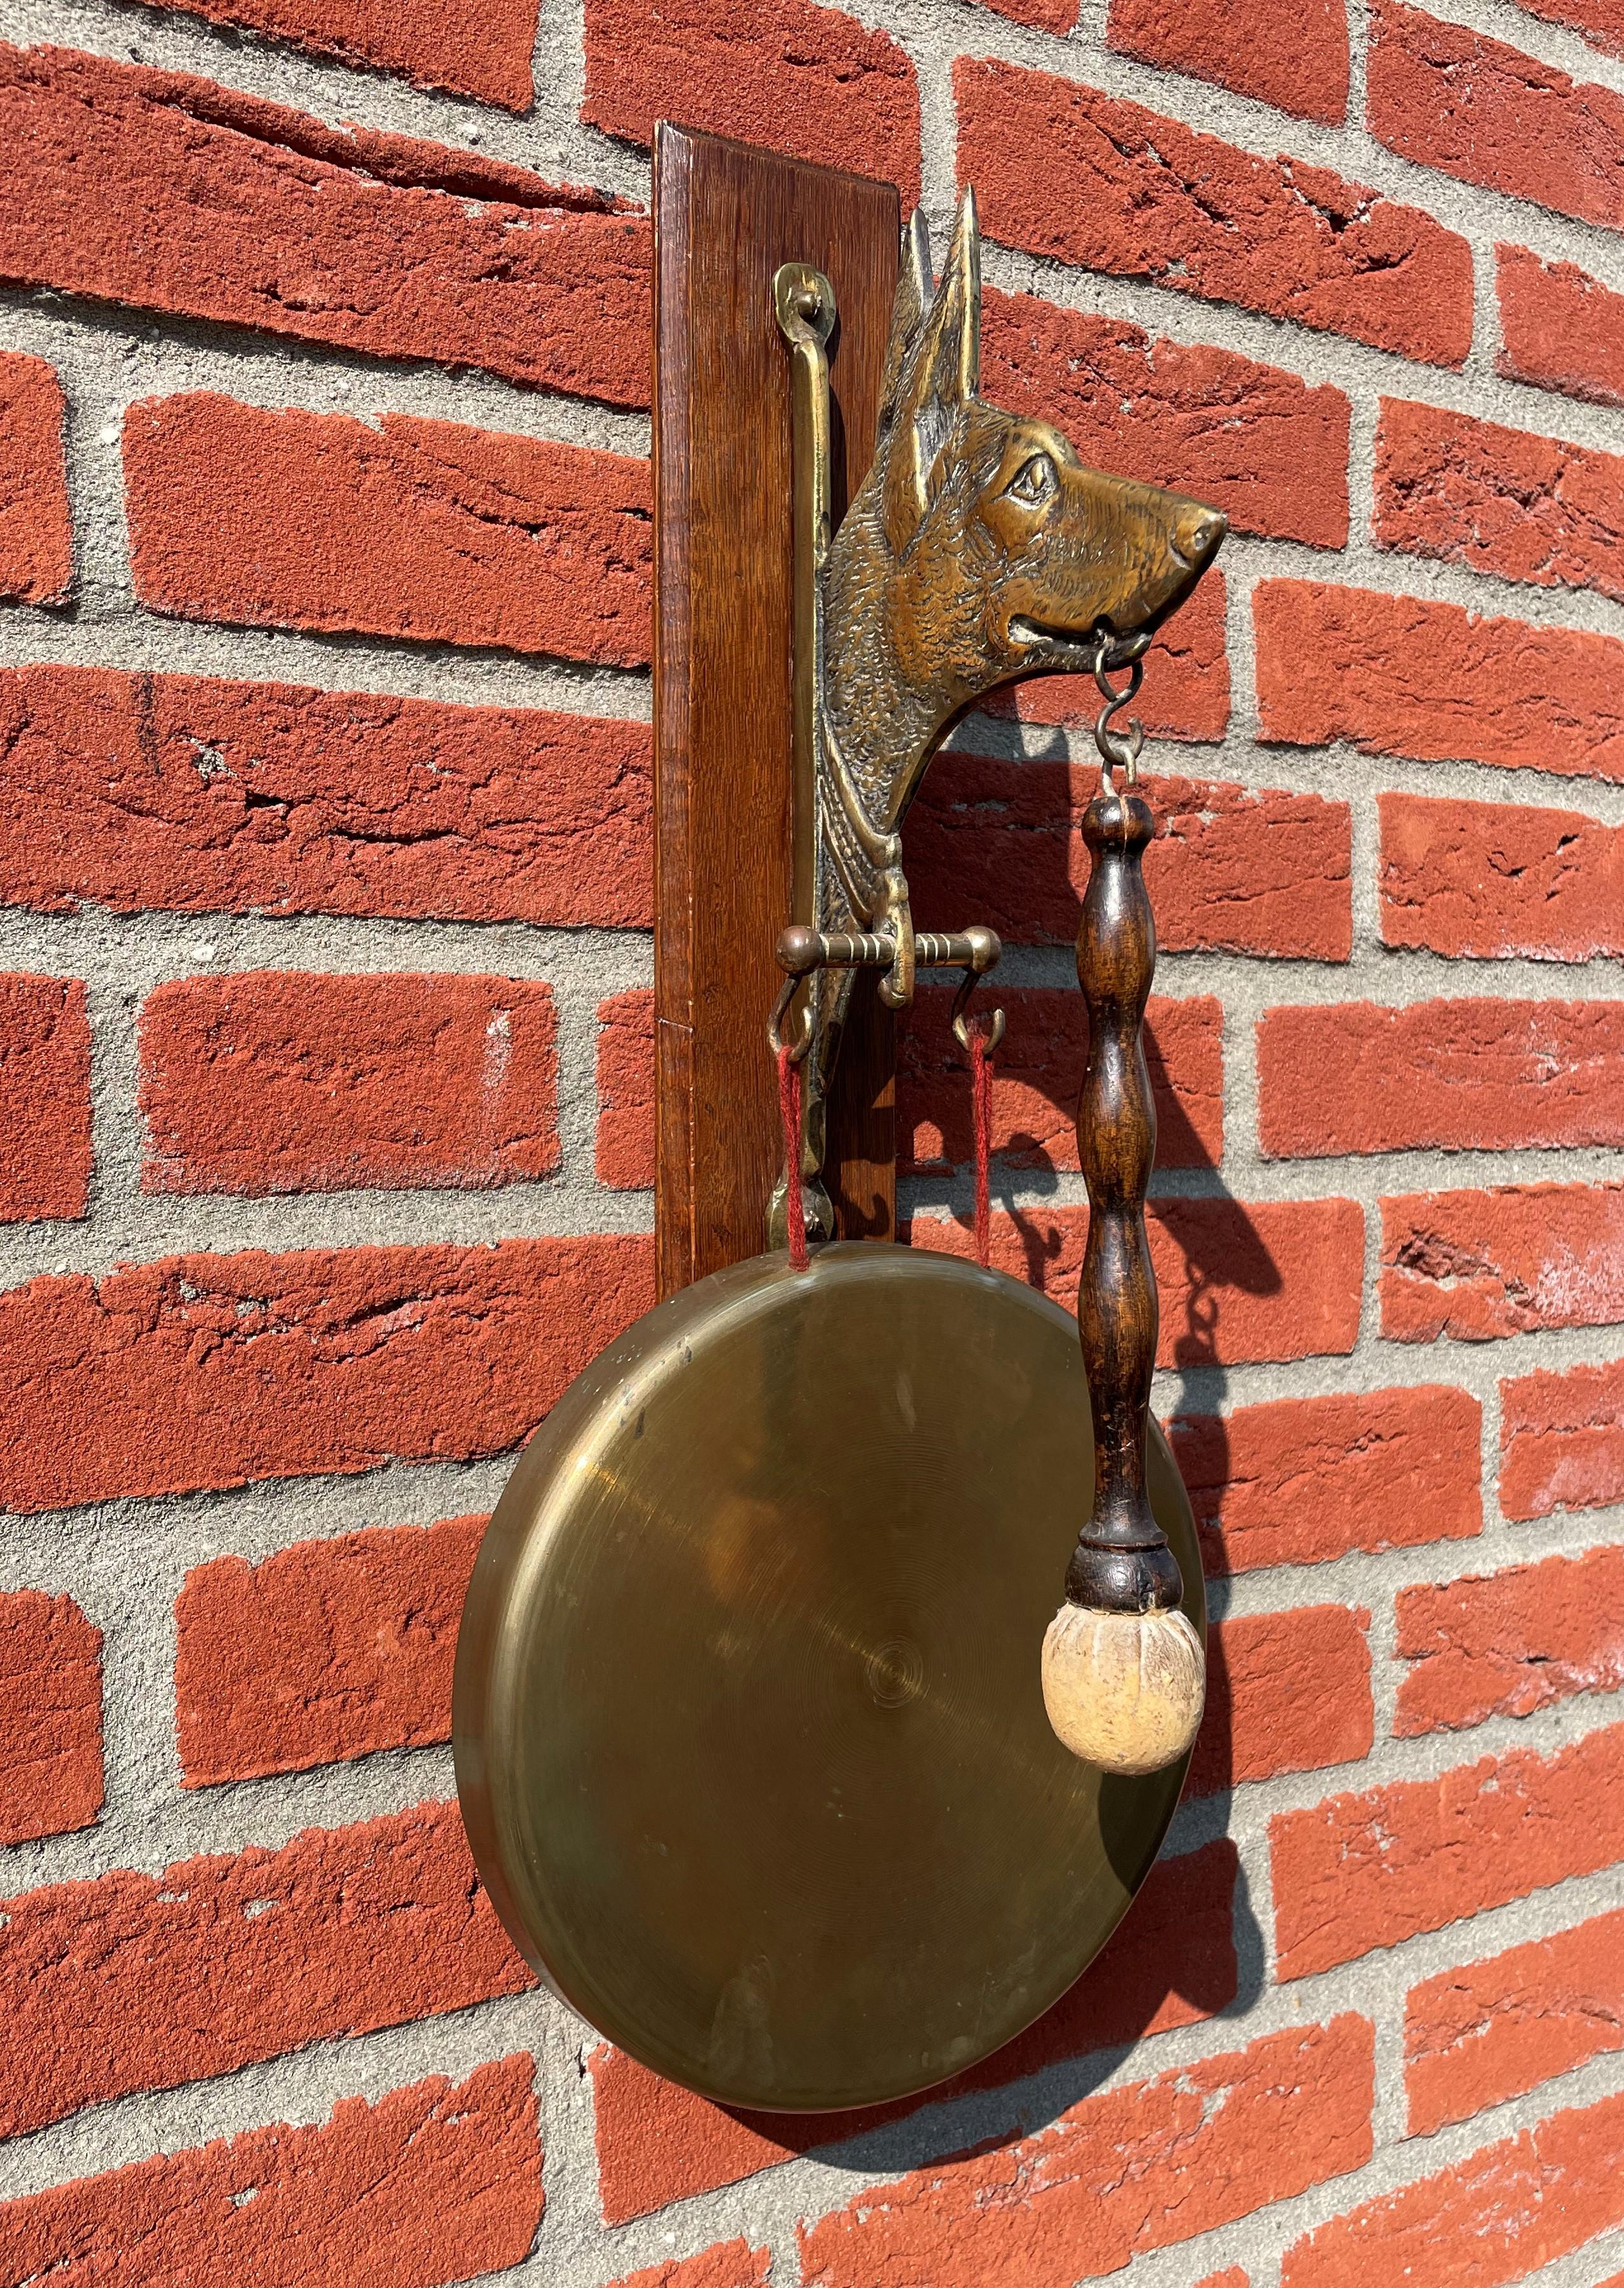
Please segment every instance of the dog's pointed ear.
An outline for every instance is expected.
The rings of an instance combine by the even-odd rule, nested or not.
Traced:
[[[887,426],[895,412],[896,397],[906,360],[918,338],[920,323],[933,291],[928,231],[922,211],[916,208],[903,233],[899,269],[881,388],[880,424]]]
[[[967,401],[978,395],[980,378],[981,274],[978,215],[974,187],[966,185],[959,203],[944,285],[951,284],[955,289],[959,312],[957,339],[958,391],[960,401]]]
[[[977,394],[980,357],[980,280],[979,242],[974,192],[967,187],[960,197],[946,269],[900,368],[887,444],[886,529],[893,552],[901,552],[915,532],[934,495],[933,476],[958,414]]]

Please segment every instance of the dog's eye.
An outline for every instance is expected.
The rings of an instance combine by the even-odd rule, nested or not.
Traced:
[[[1047,455],[1039,453],[1028,459],[1007,489],[1007,496],[1028,505],[1041,505],[1052,497],[1058,488],[1058,475],[1054,464]]]

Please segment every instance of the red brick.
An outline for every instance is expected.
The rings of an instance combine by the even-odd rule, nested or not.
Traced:
[[[326,2121],[311,2127],[279,2124],[53,2188],[0,2205],[0,2268],[15,2280],[47,2278],[70,2288],[94,2281],[109,2288],[168,2288],[171,2283],[241,2280],[257,2288],[306,2288],[317,2249],[322,2288],[431,2288],[509,2268],[529,2253],[544,2206],[532,2058],[522,2053],[478,2068],[458,2085],[438,2075],[370,2103],[358,2096],[340,2101]]]
[[[1076,25],[1079,12],[1079,0],[982,0],[983,4],[1011,20],[1059,35],[1071,31]]]
[[[1496,369],[1501,375],[1596,403],[1615,406],[1624,402],[1624,296],[1611,290],[1572,262],[1542,260],[1537,254],[1514,242],[1497,245],[1497,283],[1502,341]]]
[[[1200,2284],[1200,2288],[1249,2288],[1248,2276],[1240,2267],[1234,2267],[1211,2276]]]
[[[1473,570],[1529,584],[1592,589],[1615,600],[1624,600],[1624,457],[1433,407],[1383,398],[1376,444],[1374,540],[1379,547],[1461,564]]]
[[[652,917],[649,733],[640,724],[528,710],[456,706],[372,694],[76,667],[38,666],[0,673],[0,897],[45,911],[69,911],[84,902],[129,913],[151,909],[523,921],[549,926],[647,926]]]
[[[20,354],[0,354],[0,600],[39,605],[63,601],[72,580],[72,536],[63,440],[65,401],[54,369],[44,359]]]
[[[163,6],[182,8],[216,22],[233,24],[350,62],[402,74],[419,86],[468,94],[519,113],[529,109],[534,99],[531,65],[538,0],[454,0],[449,6],[412,0],[388,10],[356,8],[350,0],[163,0]]]
[[[175,1685],[178,1743],[184,1784],[189,1787],[312,1768],[381,1750],[422,1746],[450,1738],[452,1667],[463,1599],[487,1518],[470,1514],[422,1528],[370,1529],[330,1539],[300,1541],[252,1566],[239,1556],[223,1556],[189,1570],[176,1605]]]
[[[1209,574],[1185,605],[1156,634],[1145,656],[1145,683],[1133,711],[1149,736],[1207,741],[1222,739],[1230,716],[1230,678],[1226,647],[1226,590],[1222,572]],[[981,703],[981,711],[996,719],[1092,727],[1099,712],[1099,695],[1092,676],[1069,675],[1034,678],[995,690]]]
[[[223,2074],[303,2046],[459,2009],[531,1983],[476,1880],[456,1804],[428,1804],[339,1830],[306,1830],[277,1851],[258,1847],[175,1863],[155,1877],[123,1871],[8,1899],[0,1945],[0,2134],[17,2135],[100,2101]]]
[[[1348,807],[1314,795],[1266,792],[1146,771],[1139,783],[1158,819],[1158,836],[1146,854],[1145,875],[1157,911],[1158,941],[1164,951],[1222,950],[1275,957],[1345,961],[1351,949],[1350,829]],[[1054,760],[1009,760],[955,751],[935,760],[909,814],[906,833],[909,875],[921,926],[959,928],[968,914],[991,925],[1012,943],[1071,945],[1076,938],[1089,861],[1078,828],[1098,784],[1097,768]]]
[[[1363,751],[1429,761],[1458,759],[1503,767],[1624,781],[1624,735],[1615,696],[1624,669],[1624,642],[1585,632],[1477,616],[1453,604],[1296,581],[1264,581],[1254,592],[1257,683],[1263,738],[1311,746],[1349,739]]]
[[[1624,56],[1624,8],[1620,0],[1517,0],[1528,13],[1545,21],[1574,29],[1602,52],[1617,57]],[[1617,2284],[1609,2283],[1606,2288],[1617,2288]]]
[[[1373,2068],[1370,2024],[1354,2014],[1265,2037],[1237,2052],[1084,2099],[1038,2135],[856,2195],[847,2207],[800,2231],[805,2288],[1059,2288],[1125,2267],[1134,2255],[1175,2244],[1360,2166],[1370,2156]]]
[[[0,1223],[84,1216],[92,1166],[90,1037],[84,984],[79,980],[20,973],[0,973],[0,1117],[5,1128],[5,1151],[0,1161]]]
[[[1418,209],[1384,199],[1375,190],[1292,158],[1264,159],[1134,104],[1072,81],[991,60],[961,60],[955,65],[960,179],[976,185],[983,226],[991,238],[1046,258],[1125,275],[1350,337],[1428,362],[1460,367],[1471,344],[1473,286],[1469,246]]]
[[[772,2267],[770,2250],[764,2248],[752,2251],[746,2239],[741,2238],[716,2246],[693,2258],[655,2264],[612,2284],[610,2288],[768,2288]]]
[[[101,1719],[101,1632],[91,1624],[71,1597],[27,1590],[0,1595],[0,1688],[7,1715],[0,1741],[0,1843],[12,1845],[93,1825],[103,1803]]]
[[[1230,722],[1231,683],[1227,647],[1227,587],[1222,572],[1209,573],[1196,592],[1154,635],[1144,659],[1146,686],[1137,714],[1148,736],[1214,743],[1223,738]],[[1086,683],[1092,679],[1066,675],[1031,679],[992,693],[985,711],[995,717],[1091,727],[1097,715],[1087,713]]]
[[[1506,44],[1389,0],[1378,0],[1372,11],[1366,116],[1371,133],[1401,156],[1471,183],[1519,196],[1582,221],[1624,227],[1624,99],[1603,86],[1580,83]]]
[[[604,452],[388,413],[374,426],[348,416],[269,411],[202,391],[133,403],[124,414],[123,458],[135,590],[143,604],[176,616],[501,647],[624,665],[644,664],[649,656],[649,490],[647,464]]]
[[[1118,473],[1174,487],[1222,509],[1236,530],[1340,550],[1348,537],[1349,402],[1342,392],[1328,385],[1310,387],[1292,373],[1216,347],[1155,340],[1125,320],[1063,309],[1031,295],[1007,295],[989,288],[983,304],[983,389],[991,401],[1054,421],[1086,460]]]
[[[1088,1042],[1087,1009],[1075,989],[987,989],[988,1004],[1004,1009],[1007,1029],[991,1069],[992,1149],[1007,1167],[1079,1168],[1075,1121]],[[1222,1157],[1222,1008],[1212,997],[1151,997],[1145,1045],[1158,1118],[1157,1164],[1161,1167],[1215,1167]],[[909,1010],[898,1045],[897,1099],[899,1167],[912,1172],[963,1165],[973,1157],[970,1093],[965,1055],[950,1031],[951,995],[926,989]]]
[[[1192,1799],[1249,1782],[1363,1760],[1374,1738],[1367,1610],[1328,1605],[1228,1619],[1214,1628],[1208,1640],[1206,1710],[1186,1785]]]
[[[1309,1975],[1509,1902],[1572,1876],[1596,1872],[1624,1856],[1624,1725],[1592,1734],[1548,1758],[1520,1750],[1446,1771],[1436,1779],[1395,1783],[1359,1794],[1337,1795],[1310,1810],[1282,1814],[1270,1823],[1278,1975],[1282,1981]]]
[[[1164,1196],[1151,1199],[1147,1209],[1150,1248],[1161,1299],[1158,1363],[1165,1367],[1275,1362],[1351,1351],[1357,1339],[1362,1282],[1363,1212],[1348,1199],[1256,1203]],[[993,1265],[1039,1287],[1068,1307],[1073,1305],[1087,1234],[1087,1210],[1033,1205],[1013,1213],[995,1212],[991,1222]],[[958,1255],[973,1252],[972,1235],[962,1224],[917,1215],[912,1223],[912,1243]]]
[[[1507,1515],[1518,1520],[1541,1517],[1559,1510],[1584,1510],[1624,1499],[1624,1361],[1556,1372],[1543,1370],[1501,1382],[1501,1503]]]
[[[1344,0],[1307,0],[1307,4],[1284,5],[1282,0],[1111,0],[1107,33],[1108,45],[1146,62],[1232,89],[1297,115],[1337,124],[1345,117],[1349,88],[1349,40]]]
[[[506,1450],[523,1440],[577,1372],[653,1300],[647,1241],[606,1236],[508,1241],[494,1246],[407,1246],[187,1255],[117,1269],[101,1277],[42,1275],[0,1295],[0,1394],[14,1432],[0,1457],[0,1504],[26,1512],[94,1500],[240,1485],[259,1477],[368,1470],[392,1458],[465,1458]]]
[[[1405,2077],[1410,2134],[1422,2136],[1530,2089],[1599,2054],[1624,2046],[1624,1910],[1441,1975],[1410,1990],[1405,2010]]]
[[[598,1106],[595,1163],[598,1181],[617,1189],[649,1189],[655,1183],[654,1004],[652,991],[641,989],[608,997],[597,1006],[596,1085]]]
[[[1582,812],[1385,794],[1380,797],[1381,934],[1389,944],[1456,956],[1587,960],[1599,953],[1624,953],[1624,828],[1605,826]]]
[[[646,146],[652,142],[654,123],[674,109],[684,125],[763,145],[790,155],[896,182],[906,213],[919,194],[920,113],[914,68],[904,49],[884,31],[865,29],[851,14],[800,0],[737,0],[723,10],[692,0],[587,0],[585,27],[585,91],[580,116],[613,135]]]
[[[141,1188],[150,1193],[259,1195],[368,1188],[488,1187],[547,1176],[558,1169],[556,1017],[549,986],[493,976],[408,973],[350,976],[270,971],[176,980],[155,989],[139,1011],[139,1106],[147,1130]]]
[[[1001,2088],[1057,2062],[1202,2020],[1233,2002],[1238,1982],[1231,1920],[1239,1855],[1226,1837],[1195,1852],[1158,1861],[1151,1869],[1118,1933],[1065,1996],[1031,2026],[975,2068],[912,2101],[849,2113],[784,2116],[725,2109],[657,2076],[606,2045],[587,2059],[593,2084],[600,2181],[605,2222],[617,2224],[749,2177],[800,2152],[824,2149],[966,2092]]]
[[[1617,2165],[1624,2124],[1624,2098],[1615,2096],[1587,2109],[1564,2111],[1395,2193],[1373,2199],[1298,2240],[1285,2252],[1281,2288],[1342,2288],[1356,2277],[1364,2288],[1408,2288],[1423,2280],[1429,2288],[1503,2288],[1624,2220],[1624,2174]]]
[[[1264,1153],[1275,1156],[1376,1153],[1410,1148],[1494,1149],[1624,1143],[1624,1003],[1480,999],[1435,1000],[1392,1009],[1368,1002],[1271,1009],[1258,1027],[1260,1135]]]
[[[1393,1340],[1433,1341],[1443,1336],[1471,1341],[1545,1329],[1611,1324],[1624,1320],[1624,1184],[1556,1186],[1533,1184],[1388,1197],[1382,1200],[1381,1333]]]
[[[0,48],[0,126],[12,156],[0,196],[0,274],[62,292],[338,346],[346,351],[484,369],[514,381],[639,406],[649,402],[649,223],[605,195],[549,185],[527,171],[404,136],[343,128],[187,75],[147,69],[58,48]],[[200,0],[200,12],[235,20],[297,14],[299,0]],[[369,10],[370,21],[406,30],[426,0],[406,11]],[[535,13],[535,0],[499,0],[505,11]],[[316,0],[332,16],[359,14],[338,0]],[[522,102],[529,103],[529,42],[525,43]]]
[[[1475,1537],[1481,1532],[1481,1407],[1469,1393],[1444,1386],[1420,1387],[1276,1401],[1239,1409],[1228,1417],[1195,1416],[1173,1418],[1166,1428],[1202,1533],[1204,1563],[1210,1573],[1224,1577],[1276,1565],[1329,1562],[1354,1550],[1377,1551]]]
[[[1624,1548],[1609,1546],[1579,1557],[1556,1556],[1497,1573],[1402,1589],[1397,1598],[1397,1657],[1407,1664],[1399,1686],[1395,1729],[1401,1737],[1469,1727],[1495,1715],[1522,1717],[1583,1692],[1612,1692],[1624,1683]]]

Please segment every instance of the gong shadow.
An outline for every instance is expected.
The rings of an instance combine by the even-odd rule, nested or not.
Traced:
[[[979,2065],[920,2097],[875,2109],[816,2117],[732,2112],[735,2120],[784,2149],[851,2170],[902,2173],[1029,2136],[1103,2084],[1147,2034],[1209,2017],[1244,2014],[1263,1989],[1263,1942],[1230,1830],[1234,1780],[1231,1697],[1220,1634],[1208,1635],[1207,1707],[1179,1816],[1178,1855],[1158,1861],[1113,1938],[1066,1995],[1031,2028]],[[1255,1223],[1223,1183],[1219,1165],[1175,1094],[1153,1035],[1145,1045],[1158,1108],[1161,1188],[1152,1196],[1152,1225],[1160,1224],[1164,1352],[1179,1383],[1167,1418],[1193,1426],[1174,1448],[1199,1455],[1196,1501],[1211,1621],[1221,1621],[1228,1603],[1228,1571],[1214,1515],[1230,1473],[1224,1299],[1278,1294],[1281,1275]],[[1028,1279],[1040,1284],[1064,1244],[1051,1209],[1061,1174],[1041,1140],[1028,1134],[1008,1139],[1009,1166],[992,1162],[992,1205],[1015,1229]],[[1028,837],[1019,879],[1045,920],[1044,942],[1074,939],[1080,902],[1071,880],[1065,835]],[[1049,1064],[1040,1092],[1065,1124],[1074,1119],[1082,1072],[1079,1058]],[[1107,1855],[1115,1833],[1129,1858],[1131,1781],[1106,1780],[1100,1800]],[[945,913],[945,900],[921,867],[915,891],[923,926],[959,926],[982,913]],[[1182,1263],[1178,1288],[1166,1276],[1169,1242]],[[1153,2050],[1142,2058],[1147,2077],[1158,2070]],[[1123,1817],[1111,1817],[1112,1794],[1121,1796]],[[1176,978],[1163,974],[1163,989],[1177,994]]]

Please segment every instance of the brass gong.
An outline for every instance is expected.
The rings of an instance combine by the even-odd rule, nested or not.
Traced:
[[[1028,1287],[954,1258],[868,1242],[824,1246],[801,1273],[767,1255],[704,1278],[643,1317],[582,1374],[530,1442],[496,1510],[476,1566],[458,1646],[453,1718],[458,1784],[479,1871],[512,1936],[544,1980],[600,2032],[656,2071],[728,2105],[775,2109],[848,2109],[915,2093],[991,2053],[1059,1998],[1110,1936],[1158,1853],[1189,1760],[1142,1777],[1105,1776],[1063,1749],[1046,1720],[1036,1656],[1092,1493],[1092,1436],[1075,1321]],[[1185,1609],[1204,1636],[1205,1608],[1192,1513],[1163,1437],[1151,1425],[1150,1502],[1183,1573]]]

